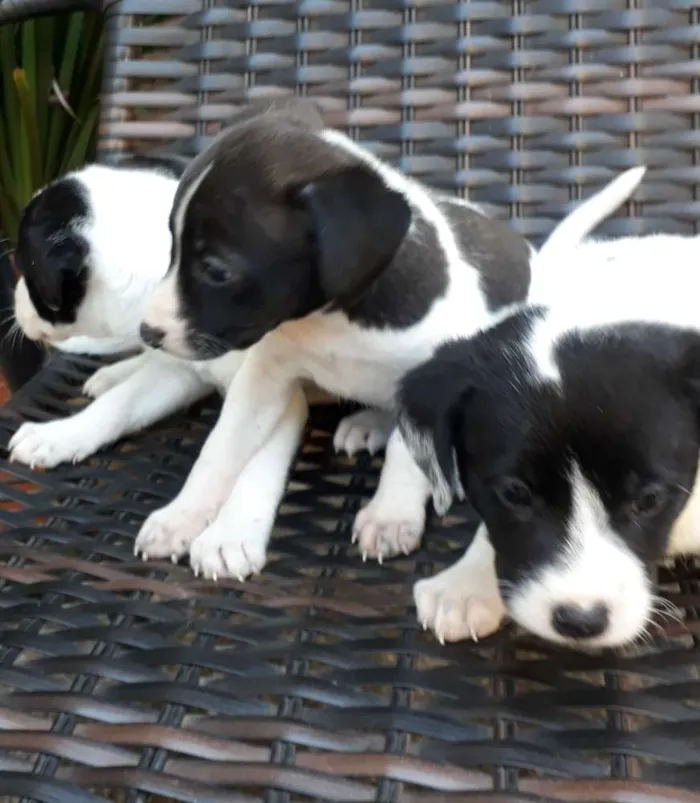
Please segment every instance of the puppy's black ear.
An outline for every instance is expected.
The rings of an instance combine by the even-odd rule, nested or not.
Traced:
[[[456,430],[463,414],[463,408],[474,389],[464,374],[454,362],[444,360],[437,356],[407,374],[402,381],[398,395],[399,416],[398,425],[405,442],[414,459],[431,483],[434,507],[438,515],[444,515],[450,507],[455,495],[462,500],[466,495],[461,481],[455,445]]]
[[[363,292],[395,256],[409,228],[411,221],[411,210],[404,196],[386,185],[379,175],[364,167],[358,166],[322,177],[304,186],[299,194],[310,213],[318,251],[318,266],[320,286],[326,300],[337,303],[352,301]]]
[[[63,304],[63,290],[65,279],[75,277],[82,273],[88,249],[86,243],[82,238],[71,233],[67,233],[55,242],[48,241],[42,237],[42,232],[29,231],[27,240],[18,242],[17,256],[18,266],[35,293],[39,296],[43,305],[53,312],[57,312]]]

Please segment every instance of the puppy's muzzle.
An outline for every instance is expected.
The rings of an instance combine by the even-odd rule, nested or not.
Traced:
[[[142,322],[140,329],[140,336],[144,343],[151,348],[155,349],[159,349],[161,346],[165,337],[165,331]]]

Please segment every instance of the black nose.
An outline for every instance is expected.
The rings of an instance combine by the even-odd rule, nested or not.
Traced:
[[[144,343],[150,347],[156,349],[160,347],[165,336],[165,332],[162,330],[151,326],[143,322],[140,327],[140,336]]]
[[[555,631],[561,635],[569,638],[580,639],[591,638],[601,635],[609,625],[609,611],[606,605],[599,603],[589,608],[568,604],[555,607],[552,614],[552,624]]]

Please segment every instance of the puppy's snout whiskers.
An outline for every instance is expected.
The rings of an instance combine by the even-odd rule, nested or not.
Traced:
[[[631,650],[640,645],[650,646],[654,645],[655,638],[662,637],[667,637],[666,625],[671,624],[679,625],[684,632],[690,633],[681,611],[671,602],[663,597],[657,595],[652,598],[650,611],[643,628],[636,640],[630,646]]]
[[[8,330],[4,335],[1,342],[8,345],[11,351],[21,346],[25,339],[29,339],[17,320],[14,310],[0,322],[0,326],[4,326],[11,322],[11,325]],[[41,347],[44,351],[48,351],[49,345],[45,340],[33,340],[34,344]]]
[[[22,339],[26,336],[15,317],[13,312],[13,314],[4,319],[2,323],[3,327],[6,324],[12,322],[10,327],[4,336],[3,340],[3,344],[7,342],[11,350],[22,344]]]
[[[657,595],[652,599],[651,617],[657,616],[669,622],[674,622],[687,628],[684,617],[679,608],[666,598]]]

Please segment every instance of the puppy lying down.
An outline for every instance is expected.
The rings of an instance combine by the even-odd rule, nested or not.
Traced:
[[[700,319],[698,305],[700,238],[658,235],[579,244],[560,261],[544,261],[535,271],[529,303],[517,307],[475,337],[444,344],[432,359],[404,377],[399,394],[401,430],[413,455],[431,479],[437,506],[447,509],[454,493],[462,488],[484,521],[464,556],[448,570],[416,584],[414,593],[419,619],[444,642],[486,636],[496,629],[505,615],[541,637],[573,647],[611,647],[634,641],[650,629],[653,615],[670,604],[654,595],[655,565],[663,556],[700,551],[700,504],[698,466],[700,450]]]
[[[385,164],[338,132],[329,130],[299,105],[238,119],[189,165],[180,183],[172,211],[173,252],[170,271],[152,297],[141,332],[146,340],[165,351],[191,360],[237,348],[250,349],[227,394],[221,414],[179,496],[144,522],[135,548],[146,555],[179,554],[203,532],[224,558],[232,543],[242,501],[238,494],[239,477],[269,444],[302,380],[311,380],[323,390],[395,414],[395,394],[405,373],[426,360],[446,340],[475,334],[527,296],[533,249],[506,224],[489,218],[471,204],[428,189]],[[416,549],[422,537],[430,485],[408,451],[399,430],[394,430],[388,442],[385,464],[375,496],[356,518],[354,534],[363,554],[380,560]],[[628,196],[639,177],[621,177],[562,226],[580,238]],[[266,549],[267,533],[251,528],[245,537],[245,551]]]
[[[15,294],[15,318],[21,330],[31,339],[43,341],[61,350],[88,353],[120,353],[137,350],[142,352],[96,371],[85,383],[84,392],[96,400],[75,416],[47,423],[24,423],[10,441],[11,459],[35,467],[51,468],[59,464],[81,460],[122,437],[146,427],[216,390],[224,394],[244,359],[246,352],[231,352],[215,359],[191,362],[151,349],[144,351],[138,331],[148,300],[167,270],[171,246],[168,220],[182,163],[131,158],[118,167],[93,165],[60,179],[37,194],[23,214],[16,256],[21,275]],[[299,392],[291,402],[274,436],[238,480],[240,518],[235,531],[245,532],[253,525],[270,530],[306,417],[307,399]],[[335,447],[350,454],[362,448],[381,449],[389,435],[386,416],[368,409],[342,420],[335,437]],[[232,549],[227,572],[241,577],[260,567],[264,558],[252,551],[235,561]],[[215,575],[219,564],[209,557],[205,540],[192,548],[191,561],[195,571]],[[309,387],[309,402],[329,401],[328,397]]]

